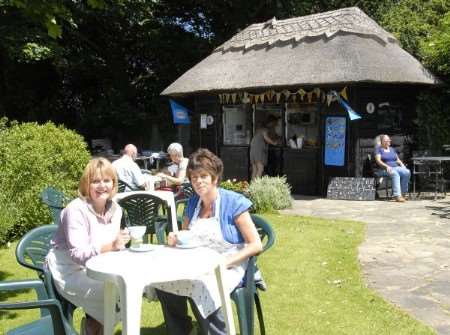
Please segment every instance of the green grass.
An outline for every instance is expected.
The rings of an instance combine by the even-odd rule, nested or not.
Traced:
[[[273,248],[259,258],[259,266],[268,285],[268,291],[261,293],[267,335],[279,334],[326,335],[340,334],[359,335],[374,335],[435,334],[432,330],[386,302],[367,287],[361,273],[357,259],[357,247],[364,239],[364,225],[359,222],[326,220],[313,218],[275,215],[266,215],[276,231],[277,239]],[[21,268],[15,263],[14,245],[9,249],[0,249],[0,280],[8,280],[33,277],[34,274]],[[142,321],[142,334],[149,335],[165,334],[162,314],[158,303],[144,303]],[[0,334],[4,334],[5,330],[29,321],[38,314],[30,312],[0,314]],[[31,293],[24,293],[17,296],[0,296],[0,300],[19,300],[31,297]],[[75,319],[78,325],[80,312]]]

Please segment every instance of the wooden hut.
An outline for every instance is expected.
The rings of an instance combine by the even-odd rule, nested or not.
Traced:
[[[179,100],[193,107],[193,122],[191,126],[191,147],[207,147],[218,154],[224,161],[226,178],[249,179],[249,144],[255,130],[269,114],[281,116],[276,132],[282,139],[282,145],[270,147],[267,173],[273,175],[285,175],[297,194],[318,194],[324,192],[330,176],[360,176],[364,174],[364,163],[372,149],[373,138],[380,133],[389,133],[402,153],[408,154],[407,140],[412,135],[417,95],[420,91],[438,83],[437,79],[412,56],[400,47],[397,40],[357,7],[351,7],[323,13],[277,21],[275,18],[266,22],[251,25],[214,50],[210,55],[185,73],[161,93]],[[338,102],[341,97],[363,118],[351,121],[345,108]],[[304,139],[300,149],[296,139]]]

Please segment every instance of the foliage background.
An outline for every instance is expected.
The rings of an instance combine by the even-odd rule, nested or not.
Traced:
[[[25,232],[34,227],[52,222],[49,211],[41,202],[40,194],[45,187],[53,186],[67,194],[74,196],[83,170],[90,156],[83,138],[74,132],[49,122],[42,125],[34,123],[14,123],[8,128],[6,119],[0,119],[0,201],[0,245],[7,241],[21,236]]]
[[[49,120],[76,130],[87,139],[105,137],[111,138],[115,148],[131,141],[139,145],[148,145],[155,130],[141,125],[158,125],[160,136],[155,140],[171,142],[175,136],[175,128],[166,122],[169,111],[167,100],[159,95],[164,88],[234,34],[254,22],[262,22],[274,17],[281,19],[357,5],[385,28],[396,35],[404,48],[422,61],[444,80],[448,80],[449,73],[450,27],[449,0],[330,0],[324,1],[302,0],[230,0],[218,1],[196,0],[91,0],[80,1],[58,0],[41,1],[27,0],[0,0],[0,115],[5,115],[14,120],[45,122]],[[448,112],[448,91],[436,92],[443,115]],[[439,126],[440,134],[434,142],[449,142],[449,135]],[[430,135],[421,134],[421,140],[429,141]],[[429,119],[418,118],[418,125]],[[429,134],[437,131],[432,124]],[[423,110],[429,109],[425,103]]]

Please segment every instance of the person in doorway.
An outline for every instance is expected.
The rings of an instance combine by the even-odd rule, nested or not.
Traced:
[[[132,144],[127,144],[123,150],[123,156],[112,163],[117,172],[118,179],[123,181],[133,189],[126,189],[125,191],[137,190],[142,189],[147,190],[151,190],[153,185],[151,179],[149,175],[144,175],[139,167],[135,161],[137,157],[138,153],[136,146]]]
[[[250,147],[250,159],[252,174],[251,179],[253,180],[262,176],[268,159],[268,144],[277,145],[279,142],[270,136],[276,132],[274,130],[278,122],[279,118],[273,115],[269,115],[262,128],[258,129],[255,134],[251,142]]]
[[[219,187],[220,182],[223,171],[223,162],[209,150],[200,148],[189,157],[187,174],[196,193],[189,200],[182,228],[191,232],[192,238],[202,242],[202,246],[210,248],[225,256],[227,269],[224,275],[225,287],[231,292],[243,279],[248,263],[248,258],[262,252],[262,244],[258,233],[249,213],[252,203],[242,195]],[[152,285],[156,290],[157,295],[161,303],[168,333],[174,335],[186,335],[191,333],[192,323],[187,311],[187,301],[189,301],[203,333],[217,335],[226,334],[226,328],[223,315],[220,306],[220,299],[216,281],[211,279],[211,275],[193,281],[183,280],[172,282]],[[177,233],[169,233],[168,244],[174,247],[177,243]]]
[[[121,207],[111,199],[117,192],[117,175],[111,163],[106,158],[97,158],[92,160],[88,163],[80,180],[79,187],[79,197],[69,203],[61,214],[61,223],[52,241],[53,246],[46,258],[46,264],[52,274],[57,291],[66,299],[75,305],[83,308],[87,316],[82,322],[82,334],[91,335],[103,335],[104,283],[87,277],[85,264],[90,258],[101,253],[123,249],[130,239],[128,231],[119,229],[122,215]]]
[[[380,169],[375,172],[378,177],[390,177],[392,181],[393,195],[397,202],[405,202],[407,197],[409,181],[411,175],[410,171],[400,159],[397,153],[393,147],[391,147],[391,138],[387,135],[384,134],[379,136],[379,145],[376,145],[375,152],[375,160]]]
[[[168,183],[168,186],[179,186],[186,181],[186,172],[189,160],[183,156],[183,148],[181,144],[177,143],[171,143],[168,148],[167,151],[171,160],[174,164],[167,169],[167,173],[161,172],[156,175]]]

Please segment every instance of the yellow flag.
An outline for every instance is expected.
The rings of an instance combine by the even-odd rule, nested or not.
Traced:
[[[340,92],[340,94],[344,99],[348,101],[347,88],[348,87],[344,87]]]
[[[303,102],[304,97],[306,94],[306,92],[302,89],[300,88],[298,91],[298,92],[300,95],[300,100],[302,100]]]
[[[279,93],[278,91],[276,94],[276,102],[279,103],[281,95],[280,91]]]

